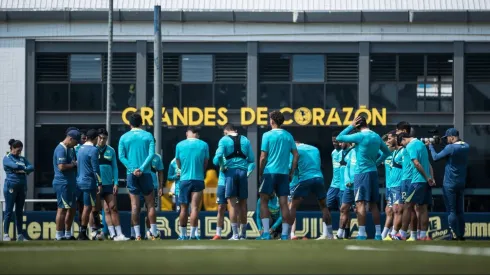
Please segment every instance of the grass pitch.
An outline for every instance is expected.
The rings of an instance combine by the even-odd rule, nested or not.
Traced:
[[[488,274],[490,258],[490,242],[473,241],[461,242],[393,242],[341,240],[321,241],[310,240],[304,241],[212,241],[208,240],[190,241],[165,240],[165,241],[118,242],[104,241],[74,242],[36,241],[20,243],[0,243],[0,274],[233,274],[323,274],[327,273],[386,274]]]

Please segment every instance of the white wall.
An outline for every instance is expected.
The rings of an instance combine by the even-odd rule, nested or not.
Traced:
[[[25,39],[8,39],[0,38],[0,155],[3,159],[5,152],[9,150],[8,143],[10,138],[19,139],[24,142],[25,140],[25,95],[26,97],[25,84],[26,58]],[[5,173],[2,168],[0,175],[1,193],[0,197],[3,199],[3,186],[5,177]]]

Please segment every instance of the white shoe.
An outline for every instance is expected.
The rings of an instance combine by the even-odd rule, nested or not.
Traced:
[[[127,241],[130,239],[128,238],[123,235],[117,235],[119,236],[115,236],[113,239],[113,241]]]
[[[11,239],[8,234],[4,234],[3,241],[9,242],[10,240],[11,242]]]
[[[315,240],[332,240],[333,238],[334,237],[323,236],[323,235],[319,237]]]
[[[239,236],[238,235],[234,235],[228,240],[232,241],[236,241],[240,240]]]

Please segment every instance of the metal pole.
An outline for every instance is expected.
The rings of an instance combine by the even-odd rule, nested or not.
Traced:
[[[154,136],[156,141],[155,148],[155,152],[161,154],[162,142],[162,138],[161,134],[162,130],[162,107],[163,103],[162,98],[163,93],[162,86],[162,80],[163,76],[162,67],[162,49],[161,26],[161,6],[154,6],[154,111]],[[158,210],[160,210],[160,200],[159,198],[158,203]]]
[[[107,68],[107,81],[106,102],[106,129],[110,138],[111,134],[111,105],[112,83],[112,54],[113,32],[113,0],[109,0],[109,4],[108,25],[109,29],[108,38],[108,54],[107,63],[108,61]],[[108,146],[110,143],[110,139],[108,139],[107,142]]]

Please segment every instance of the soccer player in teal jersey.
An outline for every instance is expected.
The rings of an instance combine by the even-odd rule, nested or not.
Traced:
[[[130,195],[132,212],[131,213],[131,218],[137,241],[141,240],[141,234],[139,222],[140,220],[140,194],[142,194],[146,203],[148,218],[150,222],[151,231],[153,235],[152,240],[156,240],[158,233],[156,222],[156,212],[154,203],[153,184],[151,173],[151,163],[155,155],[155,143],[152,134],[141,129],[142,121],[141,114],[133,113],[129,118],[131,130],[123,135],[120,139],[118,148],[120,161],[127,168],[127,184]]]
[[[220,166],[225,176],[225,197],[231,205],[230,212],[230,218],[233,234],[230,240],[246,239],[247,219],[248,178],[254,166],[255,159],[252,147],[247,137],[238,134],[237,130],[233,124],[227,123],[223,129],[224,136],[220,139],[213,162],[216,166]],[[240,233],[238,230],[238,219],[240,222]],[[239,218],[237,213],[240,213]]]
[[[220,166],[219,171],[218,181],[217,192],[217,201],[218,207],[217,216],[217,220],[216,235],[211,239],[214,240],[220,240],[221,238],[221,233],[224,226],[224,218],[225,212],[227,208],[227,201],[225,195],[225,191],[226,187],[225,182],[225,175],[222,168]]]
[[[407,230],[411,219],[410,214],[415,205],[419,205],[416,210],[418,219],[420,220],[421,225],[420,240],[430,240],[427,235],[428,223],[428,213],[427,206],[432,198],[430,187],[435,185],[435,182],[431,174],[432,169],[429,160],[427,149],[422,141],[412,137],[403,132],[400,136],[402,145],[404,146],[416,170],[410,184],[404,206],[402,221],[402,228],[399,234],[396,235],[396,239],[401,240],[405,240],[407,237]]]
[[[340,132],[335,132],[332,137],[332,141],[334,148],[331,154],[333,171],[333,174],[330,186],[327,193],[327,206],[331,212],[333,210],[339,210],[341,203],[339,199],[340,187],[341,178],[340,171],[340,162],[342,158],[342,149],[339,142],[336,138]]]
[[[292,191],[292,200],[290,214],[291,212],[291,219],[295,221],[296,215],[296,211],[303,199],[307,197],[310,192],[316,196],[322,214],[323,224],[323,235],[316,240],[320,240],[333,239],[333,233],[330,213],[326,205],[326,193],[323,175],[321,169],[321,163],[320,152],[316,147],[296,141],[296,146],[299,154],[298,165],[298,183]]]
[[[375,240],[381,240],[380,214],[377,205],[379,201],[379,189],[378,182],[377,165],[382,163],[391,153],[378,134],[370,130],[364,117],[358,117],[336,137],[339,142],[344,142],[355,143],[357,147],[356,154],[357,161],[356,174],[354,180],[354,190],[355,188],[357,214],[359,226],[358,240],[364,240],[368,238],[365,230],[366,218],[366,207],[365,203],[368,202],[376,229]],[[359,133],[348,134],[356,128],[359,129]],[[378,159],[378,153],[380,149],[383,153]]]
[[[390,190],[388,194],[390,202],[391,201],[394,214],[393,223],[393,228],[390,234],[386,235],[382,240],[391,241],[393,236],[395,236],[401,228],[402,214],[402,193],[401,188],[403,173],[403,147],[398,143],[396,131],[389,132],[387,144],[390,149],[393,148],[391,163],[391,168],[389,180],[390,182]]]
[[[77,164],[75,156],[74,148],[80,141],[80,134],[78,130],[72,128],[71,130],[67,130],[65,138],[54,150],[53,159],[53,167],[54,171],[53,188],[55,190],[57,199],[56,230],[56,236],[55,240],[65,240],[63,239],[73,240],[74,238],[71,234],[71,229],[75,215],[76,207],[76,188]]]
[[[87,130],[87,141],[79,148],[78,155],[78,169],[77,186],[81,193],[84,206],[81,221],[81,229],[77,240],[88,240],[87,231],[90,215],[92,213],[92,209],[95,205],[96,195],[102,193],[102,181],[100,176],[99,157],[99,152],[96,146],[98,137],[98,132],[94,129]]]
[[[295,188],[298,184],[298,169],[296,169],[294,173],[293,177],[289,185],[289,188],[290,194],[288,197],[288,204],[289,208],[291,208],[292,198],[292,193]],[[295,219],[291,227],[291,234],[290,236],[291,240],[298,240],[298,237],[295,236],[296,223],[296,219]],[[292,167],[293,157],[293,156],[294,155],[290,154],[290,158],[289,162],[290,164],[290,168]]]
[[[289,184],[294,176],[294,172],[297,168],[298,154],[294,140],[291,134],[285,130],[280,128],[284,121],[284,115],[278,111],[274,111],[270,113],[270,124],[273,129],[265,133],[262,137],[259,177],[261,183],[259,190],[261,201],[261,214],[263,219],[264,231],[262,235],[263,240],[270,240],[269,227],[269,215],[268,204],[269,198],[274,191],[279,198],[279,201],[283,218],[281,239],[285,240],[289,239],[290,233],[290,227],[294,221],[290,218],[288,204]],[[291,152],[293,155],[293,161],[290,169],[289,165],[289,156]]]
[[[174,157],[170,163],[168,173],[167,180],[172,181],[173,181],[173,185],[171,189],[171,194],[169,194],[174,196],[175,200],[176,211],[180,213],[180,205],[178,201],[179,194],[180,188],[180,170],[177,166],[176,160]]]
[[[108,135],[108,131],[102,128],[98,130],[98,141],[97,145],[99,164],[102,182],[102,191],[100,194],[101,199],[103,199],[104,219],[108,229],[111,239],[115,241],[127,241],[127,239],[122,232],[118,210],[116,202],[116,197],[118,193],[118,173],[117,158],[115,150],[111,146],[107,145]]]
[[[355,205],[354,184],[354,180],[356,172],[357,161],[356,154],[356,149],[354,145],[349,144],[350,148],[346,149],[346,153],[344,159],[345,165],[343,181],[342,183],[345,187],[342,197],[342,204],[340,210],[341,215],[339,229],[337,233],[337,239],[349,239],[350,235],[350,214],[351,208]]]
[[[282,222],[282,216],[278,197],[273,193],[270,198],[268,202],[268,208],[270,215],[268,218],[269,224],[273,224],[272,225],[267,233],[271,236],[274,240],[277,234],[278,237],[281,232],[279,228]],[[261,199],[259,198],[257,202],[256,213],[256,223],[259,230],[261,236],[263,236],[264,232],[260,210],[261,208]],[[257,237],[257,240],[261,240],[261,237]]]
[[[154,206],[156,207],[158,206],[158,202],[160,198],[163,194],[163,178],[164,178],[163,174],[164,168],[162,158],[160,154],[156,153],[150,165],[151,168],[150,172],[152,177],[153,186]],[[146,234],[148,239],[156,238],[160,238],[160,232],[161,231],[157,230],[157,236],[154,236],[151,231],[151,224],[147,216],[145,219],[147,230]],[[144,201],[141,195],[140,197],[140,201]],[[146,203],[145,206],[146,208]]]
[[[191,219],[190,217],[191,228],[190,239],[194,239],[199,240],[197,229],[199,216],[199,212],[202,200],[203,191],[205,187],[204,182],[204,174],[208,165],[209,153],[209,148],[207,143],[199,139],[199,133],[200,129],[196,127],[189,127],[186,133],[187,139],[178,143],[176,147],[176,159],[177,167],[181,168],[179,202],[181,206],[179,219],[180,229],[180,235],[179,240],[184,240],[188,239],[187,234],[187,227],[189,203],[191,206]]]
[[[338,209],[340,210],[342,205],[343,192],[344,193],[346,188],[344,183],[345,179],[345,171],[347,163],[345,162],[345,158],[348,152],[350,144],[348,143],[339,143],[339,145],[341,149],[341,157],[339,161],[340,168],[339,169],[339,188],[338,197],[337,199],[339,203]],[[341,227],[342,223],[341,220],[342,216],[340,214],[339,219],[339,229],[343,228]],[[328,192],[327,194],[327,200],[328,198]],[[336,237],[338,238],[338,234]]]
[[[390,195],[391,193],[392,181],[391,183],[392,163],[393,158],[391,154],[389,157],[385,159],[384,163],[385,173],[385,190],[386,188],[385,195],[386,200],[385,215],[386,215],[385,224],[384,228],[381,234],[382,239],[385,239],[389,233],[391,228],[393,224],[393,202]],[[382,139],[390,150],[392,152],[396,149],[389,141],[390,133],[383,135]],[[393,135],[395,132],[393,130]]]

